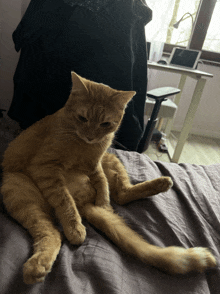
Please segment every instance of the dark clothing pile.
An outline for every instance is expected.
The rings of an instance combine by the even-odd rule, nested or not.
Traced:
[[[13,38],[16,51],[21,51],[20,58],[14,76],[14,94],[8,115],[19,123],[21,128],[25,129],[46,115],[52,114],[62,107],[68,99],[71,87],[71,70],[88,79],[106,84],[113,88],[120,90],[133,90],[138,93],[128,105],[124,119],[116,137],[117,146],[121,145],[130,150],[136,150],[142,136],[144,125],[143,121],[147,82],[147,63],[145,33],[144,27],[151,20],[152,12],[143,0],[42,0],[32,0],[29,5],[21,21],[13,34]]]

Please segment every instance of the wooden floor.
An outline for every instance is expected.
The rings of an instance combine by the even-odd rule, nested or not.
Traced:
[[[218,163],[220,163],[220,139],[210,138],[199,136],[193,135],[189,135],[188,139],[184,146],[179,162],[180,163],[187,163],[203,165],[208,165]],[[167,162],[171,162],[169,157],[168,154],[159,152],[155,143],[151,143],[148,149],[145,153],[153,160],[159,160]],[[175,147],[179,133],[173,132],[169,139],[170,144]]]

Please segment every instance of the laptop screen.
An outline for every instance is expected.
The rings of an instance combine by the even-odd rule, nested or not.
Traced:
[[[179,48],[174,48],[170,58],[169,64],[172,65],[182,66],[190,68],[195,68],[196,66],[201,53],[200,51],[183,49]]]

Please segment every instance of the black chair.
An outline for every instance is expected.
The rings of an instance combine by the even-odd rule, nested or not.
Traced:
[[[180,89],[171,87],[160,87],[162,88],[157,88],[147,92],[147,97],[155,99],[156,103],[155,104],[150,118],[149,119],[145,129],[144,134],[139,144],[138,148],[138,152],[141,153],[147,150],[149,146],[156,124],[158,120],[158,115],[161,105],[162,102],[166,100],[167,97],[180,93]]]

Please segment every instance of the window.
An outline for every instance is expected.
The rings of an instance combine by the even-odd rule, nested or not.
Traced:
[[[215,51],[216,52],[220,53],[220,0],[218,0],[215,5],[215,7],[212,15],[211,22],[210,22],[203,46],[203,50]]]
[[[175,3],[172,18],[169,25],[167,32],[166,43],[184,46],[186,47],[188,44],[193,26],[199,6],[200,0],[193,1],[191,0],[185,0],[183,1],[175,1]],[[174,28],[174,24],[179,22],[177,21],[180,21],[178,27],[179,28]]]
[[[170,52],[174,46],[186,47],[187,45],[192,49],[203,50],[201,58],[210,60],[220,62],[220,23],[219,19],[220,15],[220,0],[156,0],[146,0],[146,2],[153,12],[153,19],[145,28],[147,41],[160,41],[165,43],[164,52]],[[177,29],[172,26],[180,20],[181,20]]]

